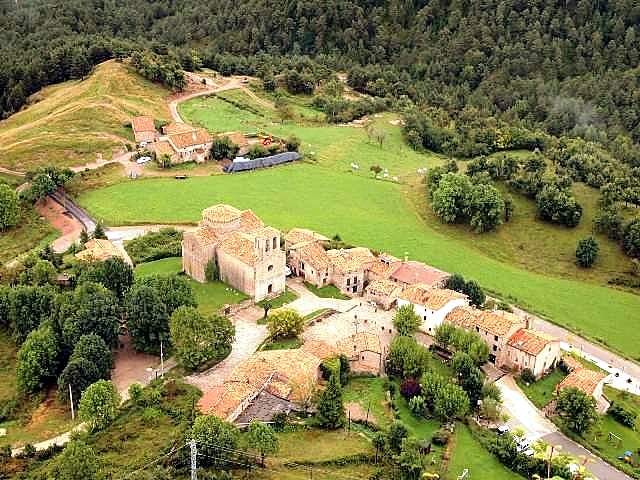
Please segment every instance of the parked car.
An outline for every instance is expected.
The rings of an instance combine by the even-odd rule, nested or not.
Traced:
[[[151,157],[147,156],[145,156],[138,158],[136,161],[136,163],[141,165],[146,163],[152,160]]]

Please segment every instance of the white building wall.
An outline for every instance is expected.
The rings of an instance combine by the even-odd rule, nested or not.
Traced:
[[[432,310],[422,305],[412,303],[402,298],[398,298],[397,303],[398,308],[399,308],[405,305],[413,305],[414,311],[422,320],[422,325],[421,330],[430,335],[434,335],[436,328],[442,324],[447,314],[448,314],[455,308],[468,305],[468,301],[464,299],[457,299],[449,301],[445,306],[438,310]]]

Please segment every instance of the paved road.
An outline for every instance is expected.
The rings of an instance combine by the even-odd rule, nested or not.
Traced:
[[[90,234],[95,230],[96,224],[92,217],[90,217],[88,213],[74,203],[66,193],[57,191],[50,195],[52,199],[65,208],[67,212],[81,223],[86,231]]]
[[[235,325],[236,329],[235,341],[234,341],[231,352],[228,357],[207,371],[185,377],[185,381],[199,388],[204,392],[210,389],[214,386],[223,384],[226,379],[237,365],[251,356],[262,342],[267,338],[268,334],[266,325],[257,325],[256,320],[262,317],[263,313],[262,309],[255,307],[248,307],[231,316],[231,319]]]
[[[496,382],[502,393],[503,399],[503,408],[510,417],[507,423],[511,429],[522,428],[527,438],[531,440],[541,440],[550,445],[561,446],[560,452],[572,455],[580,459],[587,459],[586,468],[594,474],[599,480],[630,480],[630,477],[610,465],[558,431],[557,427],[544,416],[530,401],[517,385],[511,375],[506,375]]]

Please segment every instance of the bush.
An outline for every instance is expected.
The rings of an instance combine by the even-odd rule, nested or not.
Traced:
[[[523,369],[520,375],[520,379],[525,383],[527,384],[531,384],[535,382],[536,380],[535,376],[530,368],[526,368],[524,369]]]
[[[181,245],[183,233],[173,228],[164,228],[156,232],[150,232],[144,235],[129,241],[126,241],[124,245],[125,249],[135,264],[147,262],[170,257],[177,257],[181,256]]]
[[[129,386],[128,391],[129,397],[133,404],[137,406],[141,406],[143,400],[144,390],[142,385],[138,383],[134,383]]]
[[[205,270],[205,275],[206,279],[210,282],[214,282],[219,280],[219,270],[216,261],[213,259],[207,263]]]
[[[443,446],[447,445],[451,437],[451,432],[445,428],[441,428],[436,431],[433,435],[431,440],[434,445]]]
[[[290,338],[298,336],[303,330],[305,322],[304,318],[294,310],[285,308],[280,308],[269,315],[267,319],[267,325],[271,338]]]
[[[220,137],[213,139],[212,145],[209,154],[210,158],[214,160],[230,159],[236,156],[240,148],[240,147],[233,142],[228,136],[225,136],[221,138]]]
[[[82,395],[79,407],[79,417],[84,421],[89,422],[93,430],[100,430],[105,428],[115,420],[120,403],[120,396],[115,386],[112,382],[104,380],[101,380],[89,386]]]
[[[411,397],[409,401],[409,408],[415,416],[420,416],[424,415],[425,411],[425,398],[420,395],[416,395]]]
[[[393,324],[399,335],[403,335],[410,336],[418,330],[422,322],[420,318],[416,313],[412,304],[407,304],[399,307],[393,319]]]
[[[589,238],[582,239],[578,242],[575,254],[576,258],[576,262],[578,266],[585,268],[590,268],[594,264],[599,252],[599,246],[596,240],[592,237],[587,237]]]
[[[421,390],[420,384],[412,378],[407,378],[401,383],[400,390],[401,395],[408,400],[409,400],[416,396],[420,394]]]
[[[623,235],[623,249],[625,253],[629,256],[633,258],[640,258],[640,218],[637,218],[626,225]]]
[[[294,151],[298,152],[300,144],[300,140],[295,136],[289,136],[285,141],[285,146],[286,150],[290,152]]]
[[[606,411],[610,416],[620,423],[630,428],[635,429],[637,417],[637,414],[633,412],[626,409],[620,405],[612,401],[610,408]]]

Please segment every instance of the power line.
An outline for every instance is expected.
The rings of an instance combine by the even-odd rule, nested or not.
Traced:
[[[161,456],[132,472],[131,472],[123,477],[121,477],[122,480],[126,480],[135,474],[139,472],[147,469],[147,468],[156,464],[165,458],[176,453],[182,449],[188,446],[188,443],[178,448],[169,452],[166,454]]]

